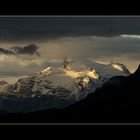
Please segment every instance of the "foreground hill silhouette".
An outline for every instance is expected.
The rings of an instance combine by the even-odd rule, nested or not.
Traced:
[[[24,113],[10,114],[0,116],[0,122],[38,122],[55,123],[66,122],[70,123],[74,122],[85,123],[108,122],[140,122],[140,68],[140,64],[138,68],[133,74],[127,77],[123,76],[117,76],[112,78],[105,83],[101,88],[96,90],[95,92],[88,95],[85,99],[74,104],[64,109],[58,110],[57,109],[40,111],[31,113],[23,114]]]

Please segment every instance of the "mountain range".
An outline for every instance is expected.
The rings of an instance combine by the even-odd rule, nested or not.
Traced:
[[[111,78],[107,79],[107,81],[103,82],[103,84],[95,89],[95,91],[89,93],[83,98],[78,101],[74,102],[72,102],[67,106],[63,108],[54,108],[39,110],[39,111],[20,113],[12,113],[0,116],[0,121],[6,121],[12,122],[10,121],[19,122],[49,122],[47,123],[54,122],[77,122],[83,122],[88,123],[88,122],[92,123],[99,122],[139,122],[140,118],[139,113],[140,106],[139,99],[140,95],[139,94],[140,89],[139,85],[140,79],[140,65],[137,70],[132,74],[127,75],[115,76]]]

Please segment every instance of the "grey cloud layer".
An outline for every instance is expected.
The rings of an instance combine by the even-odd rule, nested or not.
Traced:
[[[77,36],[88,35],[109,36],[113,36],[123,34],[140,34],[140,17],[0,17],[0,36],[1,40],[4,39],[14,40],[23,39],[45,38],[45,39],[52,38],[70,36]]]
[[[140,60],[140,39],[131,39],[123,38],[119,36],[113,37],[102,37],[90,36],[86,37],[86,36],[84,37],[78,37],[72,38],[58,39],[58,45],[59,45],[61,41],[60,50],[65,51],[66,54],[77,58],[79,57],[81,60],[82,56],[84,58],[86,58],[90,57],[95,58],[111,56],[118,56],[126,55],[126,57],[134,58],[135,59]]]

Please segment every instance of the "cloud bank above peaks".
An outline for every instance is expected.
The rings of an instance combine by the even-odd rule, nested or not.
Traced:
[[[45,59],[45,54],[48,59],[62,59],[66,57],[64,56],[69,56],[69,57],[79,61],[80,60],[81,61],[89,58],[93,58],[93,60],[97,61],[101,61],[105,64],[107,60],[109,62],[112,60],[126,64],[130,70],[134,71],[137,66],[140,62],[140,39],[132,38],[125,38],[120,35],[118,36],[109,37],[93,36],[89,36],[71,37],[67,37],[56,39],[49,40],[40,44],[40,48],[39,51],[44,57]],[[105,61],[105,62],[102,61],[106,60]]]

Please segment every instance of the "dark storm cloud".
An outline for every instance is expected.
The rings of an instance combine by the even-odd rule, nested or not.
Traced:
[[[111,36],[113,36],[121,34],[140,34],[140,17],[0,17],[0,38],[3,39],[23,39],[44,38],[50,38],[68,36],[73,36],[90,35]]]
[[[36,55],[40,56],[39,52],[37,50],[39,47],[37,45],[33,44],[29,44],[29,45],[21,47],[22,46],[16,46],[9,48],[11,49],[0,48],[0,54],[11,55],[16,55],[25,54],[32,55],[36,54]]]
[[[37,50],[39,47],[38,46],[34,44],[31,44],[23,47],[17,46],[11,47],[11,48],[15,54],[26,54],[31,55],[35,54],[39,55],[39,51],[38,53]]]
[[[12,51],[8,49],[0,48],[0,54],[4,54],[9,55],[9,54],[12,55],[10,54],[14,55],[14,51],[13,53]]]

